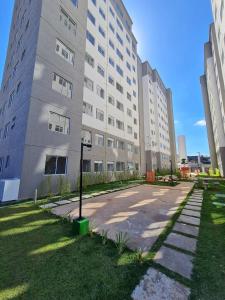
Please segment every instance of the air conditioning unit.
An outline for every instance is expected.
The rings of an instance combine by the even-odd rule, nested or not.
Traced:
[[[20,179],[16,178],[14,179],[4,179],[0,180],[0,202],[2,202],[13,201],[18,200],[19,193]]]

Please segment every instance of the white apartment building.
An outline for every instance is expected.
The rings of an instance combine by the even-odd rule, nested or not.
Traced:
[[[144,173],[150,168],[168,168],[170,159],[174,160],[176,154],[171,91],[165,88],[156,70],[149,74],[149,83],[143,78],[142,66],[137,53],[137,42],[132,31],[132,21],[124,5],[122,0],[15,0],[15,2],[4,73],[0,95],[0,179],[7,180],[18,178],[20,185],[18,199],[33,198],[35,189],[47,191],[47,185],[52,185],[52,192],[57,192],[59,179],[63,177],[75,189],[79,173],[80,151],[81,140],[92,144],[92,150],[84,152],[84,172],[139,170]],[[152,90],[154,102],[154,116],[145,116],[142,97],[144,89]],[[146,163],[146,155],[151,149],[153,158]],[[145,94],[145,104],[150,115],[151,109]],[[145,138],[154,133],[145,145]]]
[[[167,169],[171,168],[171,160],[173,169],[176,169],[176,154],[175,135],[172,104],[172,95],[170,89],[167,89],[161,79],[157,71],[152,69],[148,62],[142,63],[142,75],[140,81],[140,88],[142,91],[142,98],[140,101],[141,109],[143,112],[143,140],[145,153],[143,153],[144,161],[144,165],[142,165],[143,171]]]
[[[201,78],[202,93],[205,110],[207,128],[210,152],[213,168],[219,168],[222,175],[225,176],[225,87],[224,83],[225,77],[225,57],[224,59],[225,51],[225,17],[224,0],[212,0],[212,6],[214,19],[214,23],[210,27],[209,38],[209,42],[205,44],[204,53],[205,57],[204,68],[204,74]]]
[[[140,149],[139,134],[138,88],[137,69],[137,42],[132,32],[132,22],[121,0],[106,1],[102,0],[88,0],[87,23],[87,32],[85,62],[85,69],[83,107],[83,116],[82,120],[83,130],[82,134],[85,140],[92,143],[92,151],[85,151],[84,171],[110,171],[139,170],[140,162],[139,147]]]
[[[178,149],[179,163],[183,162],[182,161],[182,160],[186,160],[187,163],[187,157],[186,142],[186,137],[183,135],[181,135],[177,137],[178,143]]]

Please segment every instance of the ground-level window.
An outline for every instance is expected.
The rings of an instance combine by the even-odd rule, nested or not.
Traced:
[[[48,175],[55,175],[53,174],[59,175],[63,175],[67,173],[67,157],[57,156],[51,156],[47,155],[46,157],[45,168],[45,174]]]
[[[135,170],[137,170],[138,172],[139,168],[139,164],[137,163],[135,163]]]
[[[128,169],[129,170],[133,170],[134,168],[134,163],[133,162],[129,162],[127,163]]]
[[[102,172],[103,170],[103,161],[95,161],[94,164],[94,172]]]
[[[123,162],[116,162],[116,171],[125,171],[125,163]]]
[[[83,172],[91,172],[91,160],[83,160]]]
[[[112,172],[114,171],[114,162],[107,162],[107,171]]]

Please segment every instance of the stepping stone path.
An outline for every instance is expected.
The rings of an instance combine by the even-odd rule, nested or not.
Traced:
[[[187,279],[191,280],[194,257],[196,250],[200,224],[201,210],[203,199],[203,190],[195,190],[189,198],[186,204],[173,228],[171,233],[168,236],[164,243],[154,257],[154,262],[173,272],[174,272]],[[132,299],[137,300],[148,300],[146,299],[159,300],[163,299],[168,300],[180,299],[183,300],[188,300],[190,293],[190,288],[184,286],[169,277],[161,272],[152,268],[150,268],[139,284],[132,293]]]
[[[215,196],[218,198],[225,198],[225,194],[216,194]]]
[[[104,190],[106,191],[94,192],[90,194],[85,195],[84,194],[82,198],[83,200],[92,198],[98,196],[114,192],[122,190],[129,189],[133,187],[139,186],[139,184],[131,184],[131,185],[124,187],[114,189]],[[54,207],[70,204],[71,202],[75,202],[79,201],[79,196],[72,198],[68,200],[61,200],[54,202],[38,206],[43,209],[47,209],[56,208]]]

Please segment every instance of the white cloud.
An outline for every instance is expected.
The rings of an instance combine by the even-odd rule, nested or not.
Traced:
[[[198,121],[193,125],[197,126],[204,127],[206,126],[206,121],[203,119]]]

